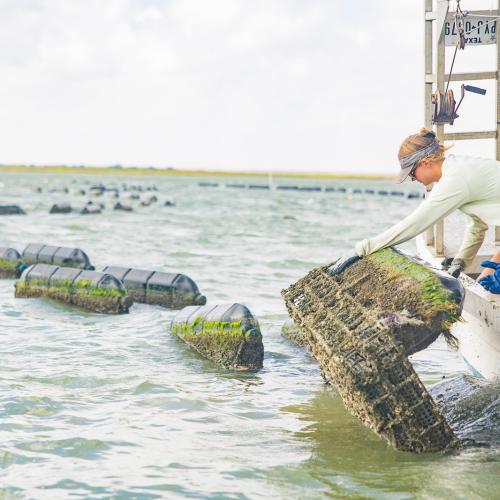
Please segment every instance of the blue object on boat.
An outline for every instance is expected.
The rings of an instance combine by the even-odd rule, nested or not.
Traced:
[[[481,279],[479,282],[485,289],[491,293],[500,294],[500,264],[492,261],[486,260],[481,262],[481,266],[487,268],[493,269],[495,272]]]

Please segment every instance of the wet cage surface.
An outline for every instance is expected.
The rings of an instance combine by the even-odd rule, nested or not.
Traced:
[[[321,498],[325,495],[358,498],[490,498],[498,488],[499,448],[470,447],[448,455],[413,455],[391,449],[345,410],[338,395],[324,386],[317,363],[302,349],[282,337],[280,329],[288,315],[279,292],[314,267],[328,263],[362,238],[374,234],[412,211],[420,201],[334,192],[252,190],[200,187],[197,182],[209,180],[187,177],[142,177],[102,176],[96,180],[110,186],[130,183],[157,186],[159,202],[127,213],[111,210],[116,200],[105,194],[97,200],[107,205],[101,215],[48,214],[51,205],[67,200],[77,207],[88,200],[71,194],[94,180],[84,176],[2,174],[2,204],[20,204],[28,215],[0,217],[1,244],[21,251],[29,241],[83,249],[97,269],[115,265],[183,273],[193,278],[210,304],[234,302],[246,303],[259,322],[265,346],[264,369],[256,373],[236,373],[219,369],[199,356],[168,331],[169,325],[177,311],[136,303],[128,315],[110,316],[88,313],[74,307],[42,299],[14,299],[13,280],[0,280],[0,496],[48,498],[105,497],[138,498],[170,497],[215,498]],[[410,359],[426,386],[467,372],[464,362],[440,340]],[[324,185],[391,190],[390,182],[324,181]],[[45,192],[47,187],[69,187],[70,194]],[[282,182],[307,187],[312,182],[288,180]],[[176,207],[163,207],[163,200],[175,198]]]

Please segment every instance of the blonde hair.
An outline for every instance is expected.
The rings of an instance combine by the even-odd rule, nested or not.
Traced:
[[[437,151],[426,156],[420,160],[417,164],[424,159],[427,159],[431,161],[439,161],[445,158],[444,153],[453,146],[445,146],[437,142],[436,133],[426,128],[422,128],[419,133],[410,135],[403,140],[399,149],[398,158],[400,159],[403,157],[414,154],[434,142],[438,143],[439,147]]]

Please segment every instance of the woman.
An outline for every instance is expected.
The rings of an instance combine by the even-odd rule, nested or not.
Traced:
[[[483,242],[488,225],[500,225],[500,162],[494,160],[450,155],[445,157],[444,153],[448,149],[437,141],[435,133],[424,128],[418,134],[411,135],[405,139],[401,145],[398,156],[402,168],[396,182],[401,183],[408,177],[419,182],[425,186],[435,183],[432,190],[418,208],[406,218],[377,236],[358,242],[354,252],[341,258],[331,269],[332,274],[340,273],[350,265],[361,258],[384,248],[402,243],[418,235],[458,208],[467,216],[467,227],[460,250],[452,260],[446,258],[443,262],[449,273],[456,277],[474,258]],[[500,250],[489,261],[485,261],[480,264],[486,268],[480,276],[480,283],[487,289],[495,293],[500,293]]]

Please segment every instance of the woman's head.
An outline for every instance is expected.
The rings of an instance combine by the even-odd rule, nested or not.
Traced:
[[[399,150],[398,156],[401,166],[401,171],[396,182],[403,182],[409,175],[413,180],[417,180],[423,184],[426,185],[439,180],[441,176],[441,168],[444,158],[444,152],[452,146],[446,147],[439,143],[434,132],[422,127],[419,133],[408,136],[402,143]]]

